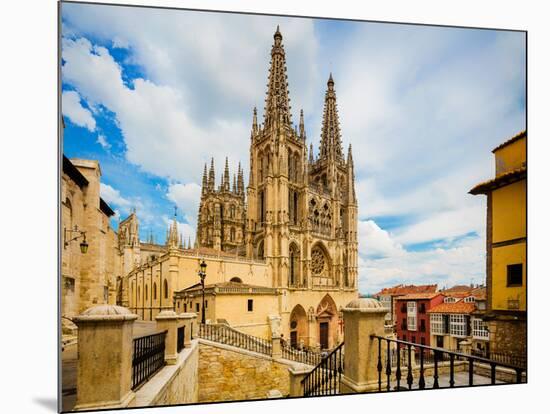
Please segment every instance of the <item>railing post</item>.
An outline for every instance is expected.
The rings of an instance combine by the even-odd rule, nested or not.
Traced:
[[[175,365],[178,357],[177,346],[177,340],[178,316],[173,310],[162,310],[156,317],[157,330],[160,332],[167,331],[165,342],[165,361],[167,365]]]
[[[182,313],[178,315],[178,319],[182,320],[185,327],[184,346],[188,348],[191,344],[192,325],[197,317],[197,313]],[[195,330],[192,334],[196,335],[199,333]]]
[[[270,325],[271,330],[272,352],[272,358],[280,358],[282,357],[280,325],[281,321],[281,317],[277,315],[269,315],[268,318]]]
[[[343,309],[345,350],[344,355],[344,370],[340,385],[340,393],[352,393],[378,390],[378,380],[379,376],[377,368],[378,358],[378,340],[370,335],[384,336],[384,322],[385,314],[389,311],[378,300],[371,298],[360,298],[352,301]]]
[[[75,410],[89,410],[123,408],[128,407],[136,395],[131,391],[132,379],[133,325],[138,316],[123,307],[114,305],[99,305],[91,308],[73,319],[78,327],[77,393]]]

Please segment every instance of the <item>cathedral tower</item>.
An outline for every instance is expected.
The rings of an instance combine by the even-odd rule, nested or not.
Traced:
[[[231,187],[231,178],[228,159],[226,158],[224,170],[222,176],[222,181],[216,190],[214,163],[212,158],[208,177],[206,163],[203,172],[201,198],[199,208],[197,238],[197,246],[211,248],[237,254],[244,253],[245,205],[244,178],[240,163],[237,171],[237,175],[233,175],[233,183]]]

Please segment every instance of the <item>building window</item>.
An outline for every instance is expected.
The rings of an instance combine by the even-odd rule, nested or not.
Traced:
[[[444,299],[444,303],[455,303],[456,301],[456,299],[452,297],[447,297]]]
[[[156,300],[157,298],[157,288],[156,281],[153,285],[153,299]]]
[[[248,299],[247,304],[247,310],[250,312],[254,311],[253,310],[253,301],[252,299]]]
[[[420,338],[420,343],[421,345],[425,345],[425,338],[423,337]]]
[[[473,296],[468,296],[470,297],[466,297],[464,300],[465,303],[474,303],[475,301],[475,297]]]
[[[486,325],[481,319],[477,318],[473,318],[472,321],[472,336],[476,339],[489,339],[489,332],[486,326]]]
[[[435,335],[442,335],[445,333],[443,315],[441,314],[431,314],[430,317],[430,325],[431,333]]]
[[[164,298],[167,299],[168,297],[168,283],[166,279],[164,281]]]
[[[419,313],[424,314],[426,312],[426,308],[424,303],[421,303],[419,309]]]
[[[205,300],[205,309],[209,308],[208,307],[208,300]]]
[[[187,305],[188,304],[184,303],[184,312],[187,312]]]
[[[523,266],[520,262],[520,264],[512,264],[507,266],[507,286],[509,287],[522,286],[523,278]]]
[[[467,334],[466,315],[460,314],[458,315],[450,315],[450,332],[451,336],[465,337]]]
[[[421,319],[420,322],[420,332],[424,332],[426,331],[425,320],[426,319]]]
[[[146,285],[145,288],[145,300],[148,300],[148,285]]]
[[[417,327],[417,306],[416,302],[412,301],[408,301],[410,302],[407,302],[407,330],[412,331],[416,331]]]
[[[105,303],[108,303],[109,297],[109,290],[108,286],[104,286],[104,299]]]
[[[403,335],[403,341],[407,341],[407,336],[405,335]]]
[[[200,306],[198,302],[195,304],[196,312],[198,313],[200,310]]]

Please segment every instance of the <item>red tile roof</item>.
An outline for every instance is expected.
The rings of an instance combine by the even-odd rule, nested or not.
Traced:
[[[427,292],[431,293],[436,292],[437,288],[437,284],[432,285],[397,285],[393,287],[383,289],[373,296],[386,295],[390,295],[394,296],[410,294],[415,293],[425,293]]]
[[[396,300],[412,300],[427,299],[431,299],[437,296],[441,295],[441,293],[437,292],[426,292],[424,293],[413,293],[397,297]]]
[[[442,313],[463,314],[469,314],[476,310],[476,307],[474,303],[466,303],[462,300],[454,303],[442,303],[428,310],[428,313]]]

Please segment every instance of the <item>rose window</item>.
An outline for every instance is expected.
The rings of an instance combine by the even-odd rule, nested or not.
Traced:
[[[325,257],[323,253],[319,248],[316,248],[312,251],[311,256],[311,267],[313,274],[317,275],[321,275],[323,272],[325,268]]]

